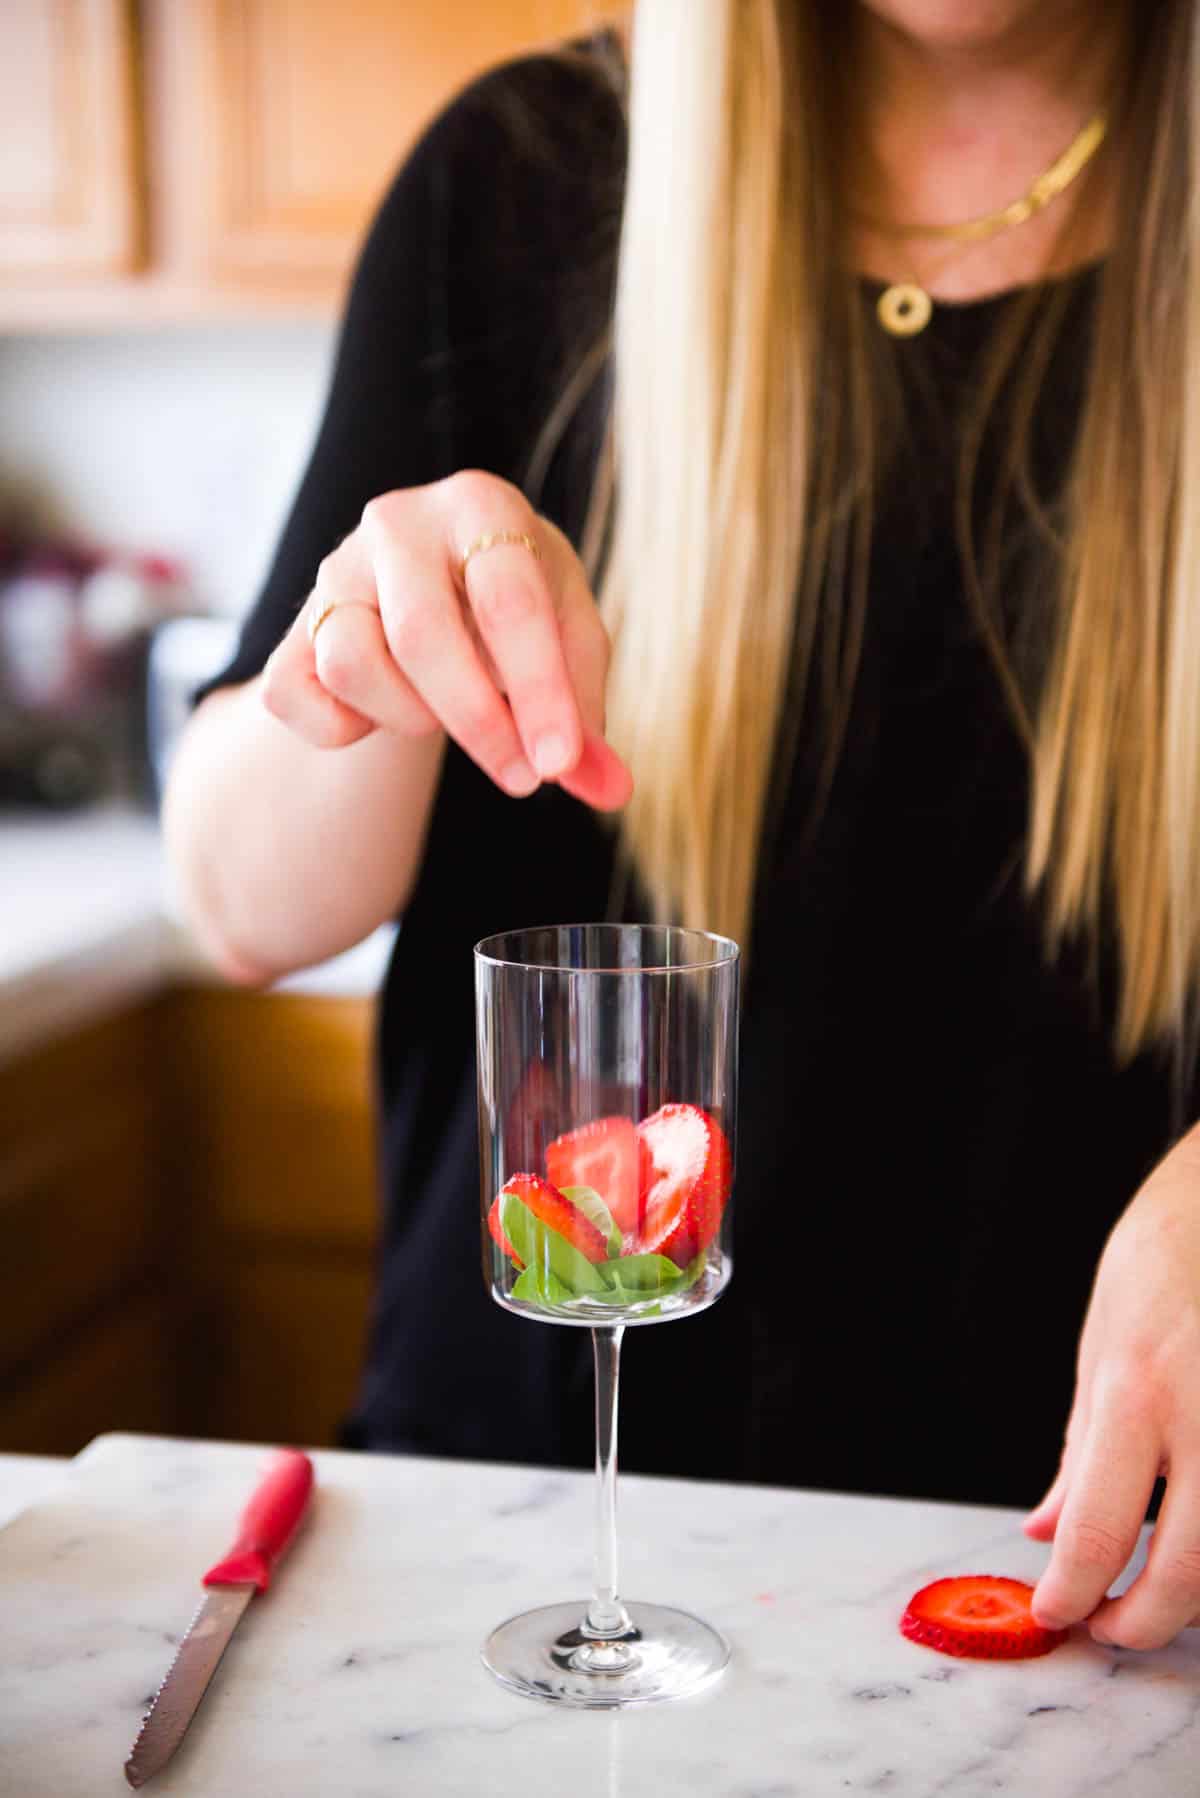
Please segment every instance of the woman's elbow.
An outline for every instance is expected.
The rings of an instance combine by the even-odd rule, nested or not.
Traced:
[[[202,946],[216,973],[228,984],[249,988],[263,988],[279,977],[280,971],[269,968],[245,954],[238,946],[227,940],[209,933],[203,940]]]
[[[228,984],[247,987],[264,987],[286,970],[268,965],[259,948],[245,939],[230,916],[214,880],[190,857],[185,860],[177,854],[171,855],[176,906],[185,930],[212,971]]]

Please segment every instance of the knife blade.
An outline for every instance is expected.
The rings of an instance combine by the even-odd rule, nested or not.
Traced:
[[[134,1789],[143,1785],[166,1765],[185,1734],[238,1623],[255,1593],[267,1591],[274,1567],[291,1542],[307,1508],[313,1484],[313,1466],[308,1456],[294,1449],[277,1452],[240,1517],[236,1539],[228,1553],[203,1576],[207,1590],[145,1717],[124,1768],[127,1781]]]

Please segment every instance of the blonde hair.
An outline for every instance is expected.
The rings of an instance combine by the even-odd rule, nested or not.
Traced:
[[[632,58],[629,160],[617,282],[611,460],[597,490],[591,544],[606,543],[601,602],[614,639],[609,732],[632,766],[636,791],[620,825],[623,845],[658,913],[747,939],[776,756],[789,750],[797,709],[821,707],[827,743],[835,749],[858,656],[879,412],[851,281],[839,280],[828,81],[818,40],[820,8],[787,0],[639,0]],[[1119,953],[1116,1043],[1125,1055],[1159,1038],[1180,1040],[1200,968],[1200,375],[1200,196],[1192,113],[1193,5],[1177,0],[1146,25],[1121,120],[1124,166],[1114,248],[1102,276],[1083,417],[1065,494],[1045,676],[1031,706],[990,622],[987,627],[1032,763],[1027,885],[1043,892],[1049,939],[1114,937]]]

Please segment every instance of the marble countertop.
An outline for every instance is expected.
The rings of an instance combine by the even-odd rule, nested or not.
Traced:
[[[0,1529],[31,1503],[52,1496],[72,1464],[63,1458],[30,1454],[0,1454]]]
[[[218,978],[182,925],[170,891],[157,821],[147,813],[115,806],[58,816],[0,811],[0,1063],[180,978],[214,981]],[[347,996],[376,992],[395,932],[384,929],[345,955],[281,983],[285,988]]]
[[[1000,1792],[1019,1798],[1183,1798],[1196,1790],[1200,1754],[1200,1640],[1193,1632],[1172,1648],[1146,1657],[1099,1648],[1082,1635],[1046,1659],[1012,1665],[950,1661],[904,1641],[896,1625],[907,1596],[933,1576],[982,1570],[1035,1578],[1046,1552],[1022,1538],[1014,1512],[625,1477],[621,1502],[624,1590],[697,1610],[730,1637],[734,1661],[721,1683],[700,1698],[623,1713],[564,1712],[505,1693],[481,1668],[478,1649],[489,1628],[519,1608],[584,1593],[589,1575],[590,1479],[523,1468],[319,1453],[316,1506],[270,1593],[253,1602],[181,1749],[154,1788],[175,1798],[250,1793],[293,1798],[561,1798],[841,1798],[856,1791],[896,1798],[980,1798]],[[52,1492],[0,1531],[0,1789],[23,1798],[70,1798],[125,1791],[121,1768],[141,1717],[195,1608],[201,1571],[222,1551],[264,1458],[256,1448],[110,1435],[83,1452]]]

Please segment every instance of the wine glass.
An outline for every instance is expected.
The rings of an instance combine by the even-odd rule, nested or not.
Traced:
[[[689,1613],[653,1604],[623,1603],[618,1594],[615,1498],[619,1354],[625,1326],[674,1321],[714,1303],[730,1278],[729,1215],[735,1140],[739,950],[734,942],[705,932],[669,926],[586,924],[519,930],[487,938],[475,950],[484,1278],[495,1302],[529,1319],[591,1329],[594,1348],[597,1476],[594,1587],[591,1599],[551,1605],[511,1618],[484,1644],[484,1663],[503,1684],[524,1694],[574,1706],[611,1708],[692,1694],[717,1677],[728,1661],[728,1645],[714,1629]]]

